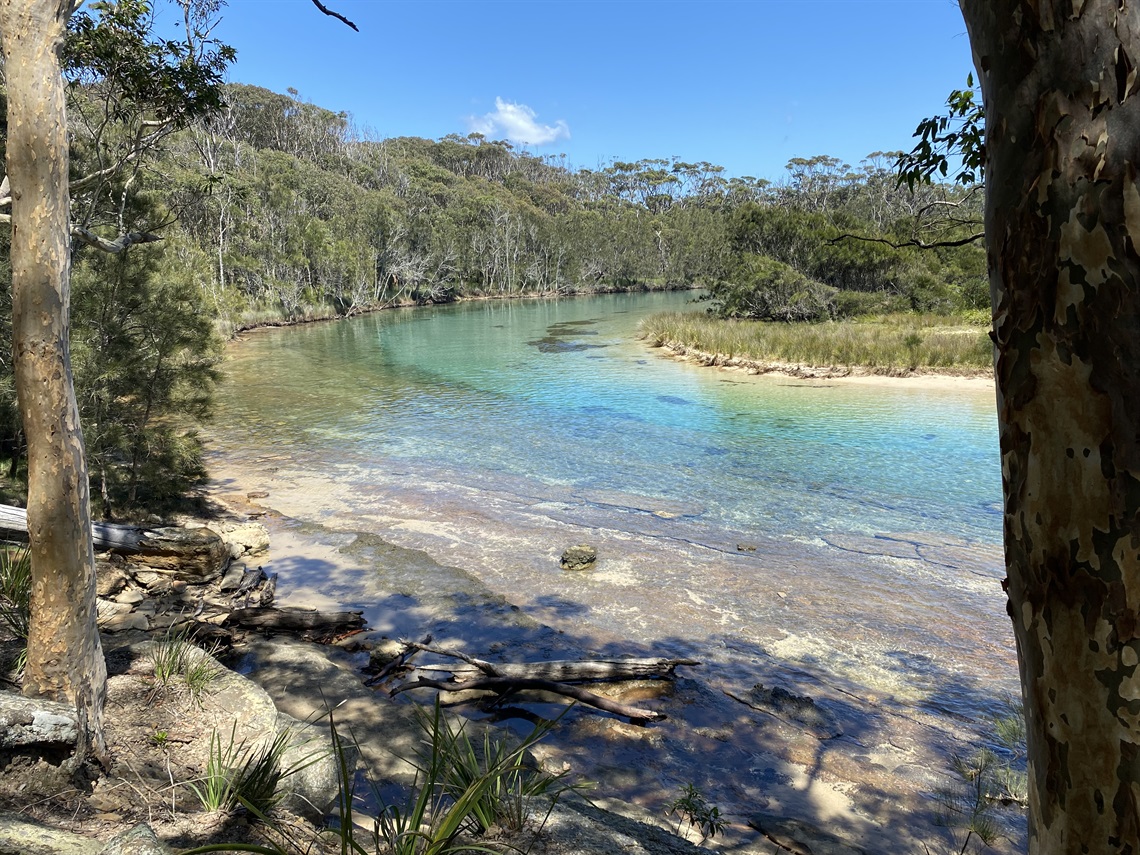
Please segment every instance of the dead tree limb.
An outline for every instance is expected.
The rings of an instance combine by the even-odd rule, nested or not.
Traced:
[[[317,9],[326,15],[338,19],[355,31],[359,32],[357,25],[341,14],[329,9],[318,0],[312,0]]]
[[[680,665],[695,666],[700,664],[697,660],[656,658],[601,660],[557,660],[541,662],[515,663],[487,663],[462,655],[456,655],[473,667],[453,666],[444,664],[419,666],[421,670],[448,672],[458,681],[477,677],[481,673],[487,676],[520,679],[525,678],[542,679],[565,683],[633,680],[671,678],[675,676],[675,668]],[[437,649],[428,651],[449,655]]]
[[[379,672],[365,681],[366,686],[375,686],[381,683],[397,672],[405,668],[410,659],[432,642],[432,635],[428,634],[421,643],[406,642],[402,651],[385,665]]]
[[[317,631],[327,633],[334,633],[363,626],[365,622],[360,611],[339,611],[327,612],[298,608],[243,608],[231,611],[223,623],[242,627],[286,631]]]
[[[391,690],[393,696],[407,690],[418,688],[431,688],[441,691],[456,692],[486,690],[502,695],[522,691],[541,691],[568,697],[601,710],[625,717],[636,723],[642,723],[665,720],[666,714],[656,711],[626,705],[595,694],[580,687],[541,679],[494,677],[481,678],[462,683],[455,683],[421,678]]]

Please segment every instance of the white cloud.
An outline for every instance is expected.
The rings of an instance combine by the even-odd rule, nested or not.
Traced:
[[[571,137],[569,128],[565,120],[559,120],[553,125],[543,125],[538,122],[536,112],[527,105],[509,102],[497,97],[495,101],[496,110],[482,116],[469,119],[470,130],[491,138],[504,138],[513,143],[540,146]]]

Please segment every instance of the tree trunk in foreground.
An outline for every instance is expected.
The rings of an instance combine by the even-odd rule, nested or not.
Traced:
[[[1030,853],[1140,853],[1140,360],[1140,7],[1113,0],[961,0],[985,99],[987,164],[986,227],[997,351],[995,365],[1005,508],[1004,521],[1009,609],[1014,624],[1028,727]]]
[[[66,111],[59,55],[72,0],[0,0],[0,25],[8,98],[7,169],[13,196],[12,221],[13,352],[17,396],[28,447],[28,529],[32,566],[31,622],[24,693],[74,703],[81,723],[80,757],[88,747],[103,755],[102,715],[106,684],[106,669],[96,624],[95,580],[87,472],[68,352],[70,245]]]

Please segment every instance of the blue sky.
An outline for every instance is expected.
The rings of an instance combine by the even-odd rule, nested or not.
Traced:
[[[525,139],[535,154],[565,154],[571,166],[594,168],[610,161],[657,157],[720,163],[730,175],[780,179],[789,158],[827,154],[855,164],[872,151],[908,148],[917,121],[938,111],[951,89],[961,87],[972,68],[964,24],[954,0],[656,0],[533,0],[518,2],[475,0],[323,0],[357,23],[359,34],[318,12],[309,0],[230,0],[215,35],[239,51],[229,79],[282,91],[291,86],[307,101],[352,114],[357,126],[381,137],[409,135],[433,138],[478,130],[493,138]]]

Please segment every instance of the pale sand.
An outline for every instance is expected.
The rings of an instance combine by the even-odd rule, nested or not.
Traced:
[[[835,383],[876,386],[902,386],[939,391],[995,389],[995,383],[992,373],[967,371],[956,373],[923,368],[917,371],[897,374],[879,373],[861,367],[825,367],[779,362],[765,362],[739,357],[730,357],[666,343],[660,347],[665,357],[697,365],[780,383],[792,381],[807,385],[829,385]]]
[[[908,705],[922,700],[924,689],[900,682],[901,674],[877,667],[857,624],[849,628],[848,642],[865,650],[858,658],[799,625],[798,612],[807,599],[826,600],[818,608],[843,610],[827,591],[804,585],[797,568],[768,555],[682,543],[652,532],[634,533],[608,528],[603,514],[587,518],[581,506],[566,514],[550,513],[565,497],[483,489],[455,482],[422,482],[413,472],[375,473],[367,485],[345,473],[314,473],[275,457],[268,469],[237,454],[211,460],[218,493],[231,500],[255,489],[270,492],[255,504],[277,511],[264,518],[273,540],[267,568],[281,573],[280,591],[284,602],[364,607],[373,628],[395,638],[437,632],[437,643],[482,655],[502,649],[513,659],[561,658],[598,651],[651,654],[655,639],[689,634],[685,627],[718,625],[720,632],[692,639],[692,653],[705,662],[656,703],[672,718],[652,728],[633,728],[619,721],[587,713],[575,717],[547,747],[555,766],[566,761],[609,791],[657,812],[684,782],[697,781],[734,821],[736,840],[755,840],[741,821],[755,810],[826,823],[874,851],[916,851],[940,838],[929,822],[928,795],[943,779],[947,753],[971,741],[970,728]],[[852,736],[826,742],[726,699],[723,692],[773,680],[790,684],[843,712]],[[752,585],[771,594],[745,614],[718,599],[712,566],[750,566],[758,560],[765,567]],[[784,663],[827,661],[865,687],[864,677],[880,677],[874,695],[850,696],[843,673],[830,685],[809,680],[798,687]],[[596,543],[607,559],[589,575],[566,574],[556,568],[560,547],[583,539]],[[666,612],[654,607],[658,587],[682,589],[683,601]],[[635,508],[646,504],[626,495],[606,494],[602,498]],[[898,561],[890,556],[859,553],[859,561]],[[844,555],[869,545],[844,542]]]

